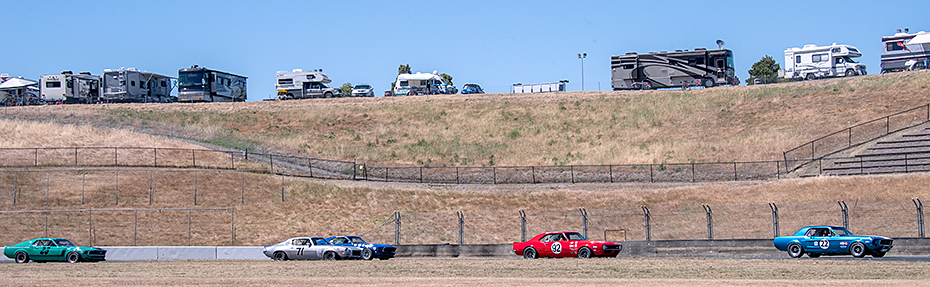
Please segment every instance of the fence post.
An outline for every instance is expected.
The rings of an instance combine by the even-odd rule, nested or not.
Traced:
[[[191,217],[192,210],[190,209],[188,209],[189,213],[188,222],[188,246],[191,246]]]
[[[234,219],[234,208],[231,207],[230,209],[231,213],[231,245],[234,245],[235,243],[235,238]]]
[[[157,148],[153,148],[153,157],[154,167],[158,168],[157,167]]]
[[[46,210],[45,215],[45,237],[48,237],[48,213]]]
[[[13,197],[13,205],[15,205],[17,201],[17,187],[18,171],[14,171]],[[82,198],[82,202],[83,204],[83,200]]]
[[[582,220],[582,234],[586,239],[588,236],[588,218],[587,213],[585,208],[581,207],[579,207],[579,211],[581,212]]]
[[[193,149],[191,150],[192,154],[192,167],[196,167],[196,165],[195,150]]]
[[[493,184],[497,185],[496,178],[496,167],[492,167],[492,176]]]
[[[134,209],[134,227],[133,242],[133,246],[136,246],[137,244],[137,219],[138,209]]]
[[[702,204],[703,209],[705,210],[707,223],[707,230],[708,240],[713,240],[713,226],[712,211],[709,205],[705,204]]]
[[[115,147],[114,150],[114,166],[118,166],[118,147]]]
[[[843,200],[837,200],[837,203],[840,205],[842,214],[843,227],[847,229],[848,229],[848,210],[847,206]]]
[[[531,166],[531,173],[533,184],[536,184],[535,175],[535,166]]]
[[[352,179],[352,180],[356,180],[357,178],[356,172],[357,170],[357,164],[355,160],[353,160],[353,167],[352,172],[353,170]]]
[[[641,206],[644,216],[645,241],[651,241],[651,221],[649,209],[644,205]]]
[[[89,210],[89,225],[88,229],[89,235],[89,241],[88,246],[93,246],[93,235],[92,231],[93,227],[92,220],[92,209]]]
[[[46,187],[46,192],[45,205],[48,206],[49,198],[49,175],[50,171],[48,170],[47,169]]]
[[[153,204],[152,203],[153,191],[153,186],[152,182],[153,176],[153,172],[154,171],[150,170],[149,189],[149,205]]]
[[[115,172],[115,202],[117,206],[119,204],[118,197],[119,193],[118,184],[118,173],[119,171],[118,168]]]
[[[81,204],[82,206],[85,202],[85,189],[86,173],[86,169],[82,169],[82,189],[81,200]],[[15,205],[15,201],[14,199],[14,203]],[[15,195],[14,198],[15,200]]]
[[[912,201],[915,205],[917,211],[918,217],[917,215],[918,223],[918,236],[919,238],[923,238],[925,237],[924,232],[924,218],[922,210],[922,204],[918,197],[916,197],[912,199]]]
[[[75,147],[75,162],[74,166],[76,167],[78,164],[78,149],[79,148]]]
[[[608,165],[609,173],[609,182],[612,183],[613,183],[612,170],[612,165]]]
[[[777,205],[773,202],[769,202],[768,204],[772,212],[773,220],[773,231],[774,237],[778,237],[779,232],[778,211]]]
[[[194,173],[194,204],[196,207],[197,203],[197,183],[198,171],[195,170]]]
[[[273,161],[273,154],[271,154],[269,153],[270,169],[273,170],[274,170]]]
[[[244,203],[244,171],[240,171],[241,179],[241,185],[240,198],[240,202],[241,204]]]
[[[653,166],[651,163],[649,166],[649,176],[651,184],[654,180]]]
[[[35,148],[35,165],[37,168],[38,164],[37,158],[38,156],[38,148]]]
[[[738,181],[738,177],[737,164],[736,162],[733,163],[734,173],[734,180],[737,181]]]
[[[459,167],[456,167],[456,184],[460,184],[460,172]]]
[[[284,191],[285,186],[284,185],[284,176],[282,171],[281,178],[281,198],[282,204],[285,200],[285,196]]]
[[[458,217],[459,233],[459,252],[461,255],[462,247],[463,245],[464,247],[464,212],[460,210],[456,212]]]
[[[519,212],[521,219],[521,242],[526,241],[526,215],[523,209],[520,209]]]
[[[573,165],[571,165],[570,167],[571,181],[573,185],[575,183],[574,176]]]
[[[308,167],[311,179],[312,177],[313,179],[312,163],[310,158],[306,159],[308,160]]]
[[[394,215],[395,219],[395,241],[394,245],[396,246],[400,245],[401,229],[401,216],[399,211],[395,211]]]
[[[421,167],[423,166],[419,167],[419,182],[422,183],[423,181],[423,171],[422,173],[423,167]]]
[[[234,154],[231,152],[229,152],[230,156],[231,164],[230,169],[235,169],[234,160]]]

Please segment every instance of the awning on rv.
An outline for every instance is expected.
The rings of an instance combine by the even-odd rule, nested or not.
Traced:
[[[19,89],[24,87],[33,86],[39,84],[35,81],[18,78],[12,78],[0,84],[0,90]]]
[[[921,33],[923,34],[919,34],[906,43],[906,45],[910,45],[923,44],[930,43],[930,33]]]

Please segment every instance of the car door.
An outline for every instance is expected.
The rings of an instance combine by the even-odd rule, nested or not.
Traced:
[[[842,252],[846,248],[848,248],[848,244],[844,243],[843,237],[839,236],[836,232],[830,229],[827,238],[829,245],[827,249],[828,253],[838,253]]]
[[[306,259],[309,247],[311,246],[310,240],[305,238],[298,238],[292,240],[290,244],[285,251],[290,259]]]
[[[819,253],[828,253],[831,245],[828,234],[833,233],[827,228],[812,228],[805,234],[805,238],[803,244],[805,251]]]
[[[533,246],[537,251],[540,257],[552,257],[557,255],[553,250],[552,244],[557,242],[559,234],[549,234],[544,236],[539,239],[539,246]],[[561,247],[559,244],[557,251],[561,251]]]
[[[32,260],[48,260],[49,257],[48,254],[50,247],[47,245],[51,244],[51,240],[46,240],[35,240],[31,246],[28,249],[27,253]]]
[[[60,260],[64,259],[65,253],[68,247],[60,246],[53,240],[49,240],[46,251],[46,255],[49,260]]]

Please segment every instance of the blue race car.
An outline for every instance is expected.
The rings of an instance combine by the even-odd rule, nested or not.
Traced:
[[[859,258],[869,255],[878,258],[883,257],[893,246],[893,240],[887,237],[877,236],[860,236],[854,235],[845,228],[837,226],[811,226],[802,228],[792,236],[781,236],[774,238],[773,242],[776,248],[781,251],[787,251],[792,258],[798,258],[806,253],[810,257],[814,258],[824,255],[844,255],[849,254]]]
[[[484,92],[482,88],[477,84],[471,83],[469,83],[464,85],[461,91],[462,94],[483,94]]]
[[[362,248],[361,259],[366,260],[370,260],[374,258],[377,258],[381,260],[386,260],[394,257],[397,248],[388,244],[383,244],[369,243],[357,236],[334,236],[325,239],[333,245],[342,246],[353,246]]]

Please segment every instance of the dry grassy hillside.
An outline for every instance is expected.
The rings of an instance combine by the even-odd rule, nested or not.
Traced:
[[[176,148],[191,148],[202,149],[203,147],[193,144],[176,140],[118,129],[100,128],[89,126],[79,126],[54,123],[4,119],[0,118],[0,143],[0,148],[66,147],[153,147]]]
[[[828,133],[868,120],[927,103],[924,95],[930,85],[930,71],[758,86],[726,87],[685,91],[579,92],[527,95],[507,94],[426,96],[394,98],[353,98],[268,102],[154,105],[137,104],[67,107],[122,116],[227,131],[256,144],[317,156],[409,165],[447,166],[659,163],[697,161],[701,162],[769,160],[780,158],[783,151]]]

